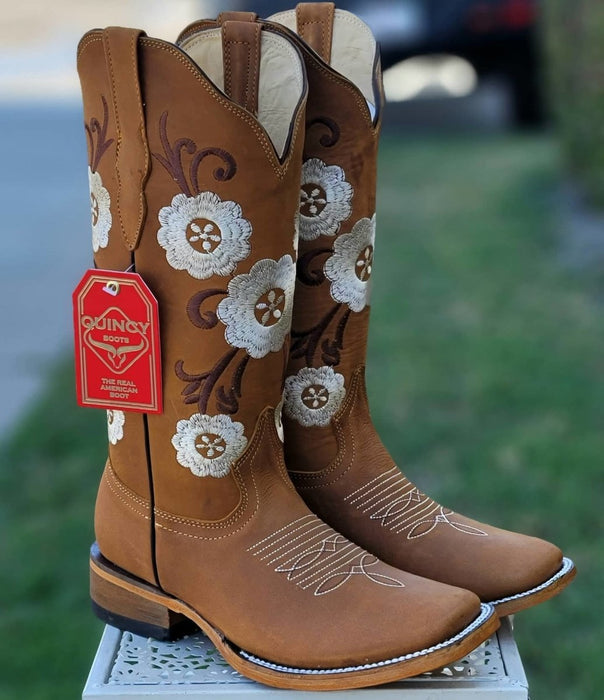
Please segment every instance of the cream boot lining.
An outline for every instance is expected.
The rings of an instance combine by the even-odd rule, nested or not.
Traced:
[[[363,21],[348,11],[336,9],[334,19],[331,58],[330,64],[332,68],[346,77],[357,86],[365,98],[371,105],[375,106],[376,102],[373,83],[373,71],[376,49],[376,42],[370,29]],[[297,30],[295,9],[273,15],[269,20],[283,24],[293,31]]]
[[[287,39],[263,30],[261,34],[261,43],[258,100],[258,121],[263,125],[280,157],[282,156],[286,146],[294,113],[302,95],[304,87],[303,69],[299,55]],[[221,28],[204,30],[182,41],[181,47],[199,66],[219,89],[224,91],[224,72]]]

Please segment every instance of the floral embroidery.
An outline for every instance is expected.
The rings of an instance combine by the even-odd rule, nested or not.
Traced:
[[[263,259],[255,263],[249,273],[236,276],[230,282],[227,289],[206,289],[193,295],[187,305],[187,315],[194,325],[205,330],[213,328],[221,321],[226,326],[225,339],[232,347],[218,359],[211,369],[195,373],[185,369],[183,361],[178,361],[175,366],[176,376],[187,384],[182,392],[185,403],[197,403],[201,414],[205,414],[211,397],[215,397],[217,410],[225,414],[235,414],[239,409],[239,400],[242,395],[242,380],[251,357],[260,358],[271,352],[279,351],[290,331],[295,281],[295,266],[291,255],[285,255],[279,261]],[[204,305],[220,294],[225,297],[217,306],[215,311]],[[230,380],[219,384],[230,365],[232,369]]]
[[[241,423],[232,421],[227,415],[208,416],[204,414],[196,413],[189,419],[178,420],[176,433],[172,438],[172,443],[177,452],[176,459],[184,467],[189,468],[194,475],[202,477],[209,476],[218,478],[226,476],[229,472],[232,465],[240,456],[246,448],[247,440],[243,433],[244,428]]]
[[[350,215],[352,210],[351,201],[353,193],[352,187],[345,179],[345,173],[339,166],[333,165],[329,166],[319,159],[313,158],[308,160],[303,164],[300,197],[300,237],[307,241],[314,240],[322,235],[333,236],[338,232],[341,222],[347,219]]]
[[[344,376],[334,372],[331,367],[324,366],[319,368],[304,367],[295,375],[288,377],[285,382],[284,399],[284,409],[287,416],[297,421],[305,427],[316,426],[326,426],[339,409],[345,397]]]
[[[180,193],[174,197],[170,206],[164,207],[160,210],[158,218],[162,225],[157,234],[158,241],[165,250],[168,263],[177,270],[185,270],[195,279],[206,279],[216,274],[224,276],[232,273],[238,262],[246,258],[250,252],[249,238],[252,232],[251,224],[243,218],[241,208],[237,203],[230,201],[223,202],[215,193],[204,192],[192,197]]]
[[[300,214],[299,209],[295,212],[294,226],[294,230],[293,247],[297,255],[299,249],[300,227]]]
[[[213,178],[220,182],[225,182],[233,178],[237,171],[237,164],[233,156],[222,148],[210,146],[200,149],[193,139],[186,137],[177,138],[171,145],[167,127],[168,113],[166,110],[160,117],[159,128],[159,136],[164,153],[155,152],[151,155],[163,166],[180,188],[183,193],[190,197],[200,193],[199,171],[202,163],[208,158],[217,159],[220,164],[212,172]]]
[[[347,304],[353,312],[361,312],[368,302],[370,288],[369,281],[371,276],[372,268],[375,233],[375,214],[371,219],[363,218],[354,225],[350,233],[342,234],[335,240],[333,248],[334,252],[326,261],[324,267],[325,275],[331,282],[331,295],[335,301]]]
[[[112,223],[112,217],[110,209],[110,198],[108,190],[104,187],[99,173],[93,171],[89,166],[88,171],[88,175],[90,191],[91,211],[92,233],[92,244],[95,254],[100,248],[104,248],[108,245],[109,239],[109,233]]]
[[[112,445],[116,445],[118,441],[122,439],[124,434],[123,429],[125,421],[125,413],[120,410],[107,410],[107,416],[108,438]]]
[[[340,139],[341,131],[339,125],[331,118],[323,116],[324,117],[319,116],[307,122],[306,127],[308,141],[308,134],[313,131],[313,127],[319,126],[323,127],[321,135],[318,139],[318,144],[324,148],[330,148],[336,145]]]
[[[275,426],[279,439],[283,443],[284,441],[284,429],[282,420],[282,416],[284,401],[283,397],[274,410],[274,418]]]
[[[263,259],[255,263],[248,274],[242,274],[233,278],[228,284],[228,296],[220,302],[217,308],[217,316],[226,325],[225,336],[228,343],[235,347],[246,349],[250,356],[257,359],[263,357],[268,353],[280,350],[290,329],[295,281],[295,265],[290,255],[285,255],[278,261],[270,259]]]
[[[87,135],[89,151],[89,161],[88,174],[90,194],[92,233],[92,245],[95,253],[108,245],[110,231],[112,224],[112,217],[110,207],[110,196],[107,190],[103,185],[101,176],[98,172],[98,166],[103,156],[113,143],[115,139],[108,139],[107,135],[109,123],[109,114],[108,105],[105,97],[101,96],[103,111],[102,124],[97,117],[92,117],[85,125],[85,130]]]
[[[262,326],[273,325],[281,318],[285,304],[285,295],[282,289],[271,289],[261,296],[256,305],[256,316]]]
[[[358,257],[355,268],[355,272],[358,278],[362,281],[367,281],[371,275],[373,260],[373,246],[367,246]]]
[[[362,311],[368,302],[373,263],[375,228],[375,214],[371,219],[363,218],[354,225],[350,233],[340,234],[334,242],[333,248],[322,247],[309,250],[298,258],[297,275],[298,282],[309,287],[317,287],[329,279],[331,295],[336,304],[325,313],[312,327],[292,329],[292,342],[290,350],[292,359],[304,358],[307,366],[315,365],[315,354],[320,353],[320,362],[325,365],[333,366],[339,364],[344,343],[344,335],[351,313]],[[320,261],[325,255],[325,262]]]
[[[105,153],[113,143],[115,139],[108,139],[107,135],[109,124],[109,111],[107,101],[101,94],[101,101],[103,108],[103,119],[101,123],[97,117],[93,117],[84,125],[87,137],[89,150],[89,161],[90,167],[93,172],[97,172],[100,161]]]

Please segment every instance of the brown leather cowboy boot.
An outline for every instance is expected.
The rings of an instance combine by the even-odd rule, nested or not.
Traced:
[[[569,583],[575,573],[574,566],[553,544],[479,523],[438,504],[403,476],[379,439],[370,418],[364,375],[375,230],[376,156],[383,101],[379,57],[370,29],[351,13],[334,9],[333,3],[302,3],[292,10],[270,18],[299,34],[309,82],[304,160],[300,196],[300,238],[290,356],[285,387],[285,455],[290,477],[310,508],[339,532],[395,567],[474,591],[482,600],[494,604],[500,615],[510,614],[553,596]]]
[[[346,539],[312,513],[291,484],[284,464],[279,406],[287,360],[295,278],[296,230],[307,86],[303,63],[297,48],[271,28],[226,17],[206,30],[190,33],[178,47],[127,28],[94,29],[81,40],[78,57],[88,138],[95,265],[111,271],[136,270],[159,303],[164,405],[162,414],[109,411],[109,455],[98,493],[95,520],[97,542],[91,555],[91,594],[98,616],[112,624],[145,635],[171,638],[199,626],[233,667],[248,677],[279,687],[319,689],[350,688],[383,683],[438,667],[468,653],[498,626],[497,616],[472,593],[391,568]]]

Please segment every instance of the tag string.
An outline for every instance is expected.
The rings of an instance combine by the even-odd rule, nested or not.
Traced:
[[[113,296],[118,296],[120,289],[120,284],[116,281],[109,281],[101,290]],[[131,264],[124,272],[128,273],[134,270],[134,264]]]

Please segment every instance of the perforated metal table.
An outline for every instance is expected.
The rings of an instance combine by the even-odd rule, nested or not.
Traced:
[[[201,633],[170,644],[147,639],[106,626],[83,693],[83,700],[100,700],[106,698],[181,700],[185,697],[194,700],[249,698],[263,696],[276,700],[318,699],[317,693],[274,689],[244,678],[228,665],[205,636]],[[366,700],[437,700],[528,700],[528,684],[514,639],[511,620],[504,618],[499,631],[472,653],[455,664],[433,672],[388,685],[352,691],[332,691],[326,695]]]

